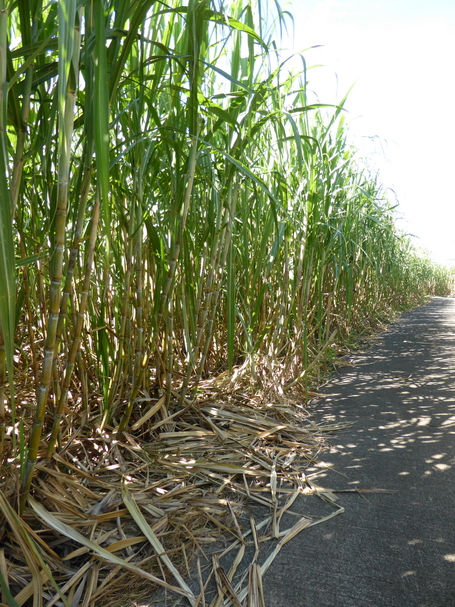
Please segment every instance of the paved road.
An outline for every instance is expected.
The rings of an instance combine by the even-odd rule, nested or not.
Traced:
[[[351,428],[336,435],[332,442],[333,449],[322,458],[336,469],[322,473],[316,483],[332,489],[381,488],[397,491],[389,494],[339,494],[339,502],[347,511],[327,522],[304,531],[283,548],[264,579],[267,607],[455,607],[455,299],[434,298],[430,303],[402,316],[370,350],[353,358],[354,366],[345,368],[322,390],[327,396],[315,402],[316,418],[355,422]],[[313,496],[299,506],[305,514],[315,504]]]

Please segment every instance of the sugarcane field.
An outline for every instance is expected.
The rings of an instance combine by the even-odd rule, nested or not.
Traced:
[[[293,26],[292,12],[277,0],[0,0],[0,604],[12,607],[101,607],[108,606],[277,607],[264,596],[264,579],[283,548],[315,526],[322,528],[346,513],[334,487],[319,484],[330,442],[352,424],[347,416],[319,417],[312,406],[334,373],[353,364],[353,355],[372,344],[402,313],[455,294],[455,268],[435,261],[397,223],[397,200],[381,176],[349,139],[349,91],[336,104],[314,93],[311,51],[285,56],[280,36]],[[328,508],[294,513],[299,496]],[[362,489],[371,500],[389,489],[369,485]]]

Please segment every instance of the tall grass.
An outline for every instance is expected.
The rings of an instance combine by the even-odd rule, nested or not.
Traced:
[[[54,424],[47,452],[49,458],[56,443],[71,381],[79,383],[70,418],[88,406],[95,424],[119,424],[119,433],[126,428],[139,393],[145,387],[165,390],[168,408],[179,390],[179,402],[191,397],[200,379],[244,362],[255,376],[255,365],[265,357],[280,366],[280,382],[292,379],[299,368],[304,372],[336,331],[344,333],[361,319],[395,303],[404,303],[432,285],[413,261],[406,239],[396,232],[392,209],[375,177],[365,171],[346,141],[342,105],[331,108],[307,102],[306,73],[292,74],[269,53],[270,40],[259,37],[258,4],[197,1],[165,7],[154,3],[74,2],[69,0],[44,7],[41,2],[21,2],[4,21],[5,68],[9,63],[9,90],[3,104],[10,109],[2,157],[13,181],[3,178],[4,202],[15,192],[15,246],[11,232],[11,205],[3,204],[2,334],[11,363],[13,318],[29,331],[16,333],[34,371],[38,398],[23,485],[24,501],[29,488],[43,430]],[[14,302],[13,246],[24,260],[24,281]],[[36,332],[45,339],[41,355],[35,348]],[[14,304],[23,301],[25,314]]]
[[[273,382],[279,391],[312,384],[331,345],[392,309],[407,307],[428,293],[448,294],[453,278],[429,260],[418,256],[394,224],[394,209],[376,176],[369,173],[347,141],[343,104],[328,106],[308,100],[306,67],[294,74],[281,61],[261,14],[272,9],[283,26],[286,17],[277,3],[213,0],[159,3],[152,0],[61,0],[55,3],[32,0],[0,5],[0,450],[7,475],[21,467],[20,513],[25,510],[37,462],[63,449],[74,433],[108,432],[119,438],[130,429],[144,393],[165,397],[164,417],[195,399],[202,380],[235,368],[248,373],[259,388]],[[22,396],[15,411],[12,388]]]

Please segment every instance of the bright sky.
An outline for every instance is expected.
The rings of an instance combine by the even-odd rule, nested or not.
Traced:
[[[455,0],[290,0],[280,2],[282,9],[293,13],[295,24],[294,50],[303,50],[308,66],[322,65],[309,71],[310,88],[316,91],[321,102],[338,102],[354,84],[346,105],[351,132],[356,142],[368,155],[372,153],[383,183],[394,190],[400,204],[398,213],[405,218],[397,225],[419,238],[413,241],[428,250],[435,261],[446,264],[455,262]],[[314,45],[323,47],[305,50]]]

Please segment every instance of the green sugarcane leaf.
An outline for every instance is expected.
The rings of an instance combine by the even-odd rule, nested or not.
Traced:
[[[94,126],[97,175],[97,179],[106,227],[109,231],[110,222],[109,195],[109,104],[107,83],[108,77],[106,50],[106,30],[104,4],[104,0],[95,0],[94,6],[95,36],[95,46],[93,59],[94,63],[94,111],[93,118]]]
[[[5,349],[9,381],[12,399],[12,420],[15,424],[14,388],[13,377],[13,358],[14,348],[16,288],[14,241],[13,231],[12,204],[8,181],[8,154],[6,125],[7,121],[7,108],[6,57],[8,17],[4,0],[0,4],[0,335],[0,341],[3,341]]]

